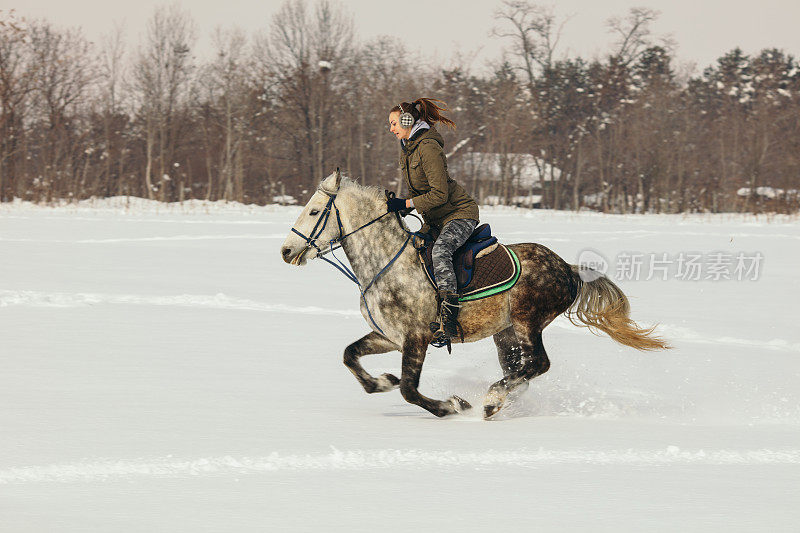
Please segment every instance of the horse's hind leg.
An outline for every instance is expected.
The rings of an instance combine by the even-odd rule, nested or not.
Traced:
[[[510,394],[524,392],[528,385],[529,380],[544,373],[549,369],[550,363],[543,345],[541,331],[533,331],[528,335],[518,335],[512,326],[493,336],[497,348],[501,366],[504,373],[504,378],[496,382],[490,387],[484,402],[484,418],[489,418],[498,412],[504,405]]]
[[[395,375],[385,373],[376,378],[367,372],[360,363],[359,359],[365,355],[385,353],[390,351],[399,350],[398,346],[379,334],[371,332],[347,347],[344,352],[343,360],[345,365],[351,371],[367,393],[384,392],[398,388],[400,381]]]
[[[508,376],[515,372],[519,372],[523,370],[524,352],[517,339],[513,327],[510,327],[492,336],[497,348],[499,361],[504,376]],[[525,381],[517,386],[513,391],[515,395],[521,394],[528,388],[529,382]]]

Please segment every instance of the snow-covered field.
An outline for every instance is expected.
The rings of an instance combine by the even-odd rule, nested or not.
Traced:
[[[668,254],[668,274],[618,282],[631,299],[634,319],[646,324],[657,323],[676,348],[669,352],[639,353],[559,319],[544,332],[552,368],[495,421],[483,422],[479,411],[441,420],[403,401],[398,391],[367,396],[340,361],[345,346],[369,330],[358,312],[358,293],[351,283],[323,262],[290,268],[277,252],[299,209],[196,203],[166,206],[139,200],[112,200],[51,208],[16,203],[0,207],[0,531],[800,531],[800,277],[800,223],[796,219],[723,216],[617,216],[485,208],[482,215],[504,242],[542,242],[572,263],[588,247],[602,254],[614,269],[627,257],[643,257],[642,278],[649,277],[649,253]],[[478,406],[488,385],[501,376],[493,343],[489,340],[445,350],[430,349],[423,374],[421,392],[440,399],[456,393]],[[729,279],[675,279],[680,253],[702,254],[703,269],[712,269],[713,252],[749,257],[762,253],[758,279]],[[365,357],[364,364],[372,373],[399,372],[399,353]]]

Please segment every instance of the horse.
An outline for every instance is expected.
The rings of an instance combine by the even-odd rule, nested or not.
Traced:
[[[387,392],[399,388],[403,398],[439,417],[460,413],[472,407],[467,401],[455,395],[443,401],[428,397],[419,392],[420,378],[428,347],[434,337],[429,326],[437,316],[437,293],[427,278],[413,244],[415,237],[400,216],[390,216],[386,208],[386,190],[363,185],[341,175],[338,169],[322,181],[300,214],[280,250],[282,259],[288,264],[300,266],[315,258],[321,258],[336,266],[358,284],[361,293],[360,310],[372,331],[344,348],[343,361],[367,393]],[[530,380],[548,371],[550,364],[542,339],[542,330],[563,312],[575,326],[587,327],[594,333],[603,332],[619,343],[641,350],[665,349],[670,347],[649,328],[640,327],[630,319],[630,305],[624,293],[604,274],[568,263],[545,246],[533,243],[509,244],[519,259],[521,272],[517,283],[507,291],[481,299],[462,302],[459,320],[464,335],[452,342],[473,342],[492,335],[504,377],[491,385],[484,399],[483,417],[489,419],[527,388]],[[360,359],[366,355],[387,353],[397,350],[402,354],[400,379],[389,372],[374,377],[361,366]],[[324,256],[341,247],[352,269],[342,268]]]

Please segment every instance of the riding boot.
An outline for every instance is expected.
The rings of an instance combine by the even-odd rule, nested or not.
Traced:
[[[440,304],[437,328],[434,332],[434,341],[438,343],[445,343],[451,339],[459,336],[459,326],[457,319],[460,308],[458,294],[445,291],[440,291]]]

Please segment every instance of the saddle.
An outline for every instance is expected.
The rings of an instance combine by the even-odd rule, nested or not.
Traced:
[[[511,249],[499,243],[496,237],[491,235],[491,227],[487,224],[482,224],[476,228],[465,244],[456,250],[453,257],[453,262],[457,280],[458,292],[460,301],[476,300],[497,294],[511,288],[518,280],[521,270],[518,258]],[[418,248],[419,257],[430,283],[436,288],[436,284],[432,259],[432,250],[435,239],[432,234],[419,234],[423,242]]]

